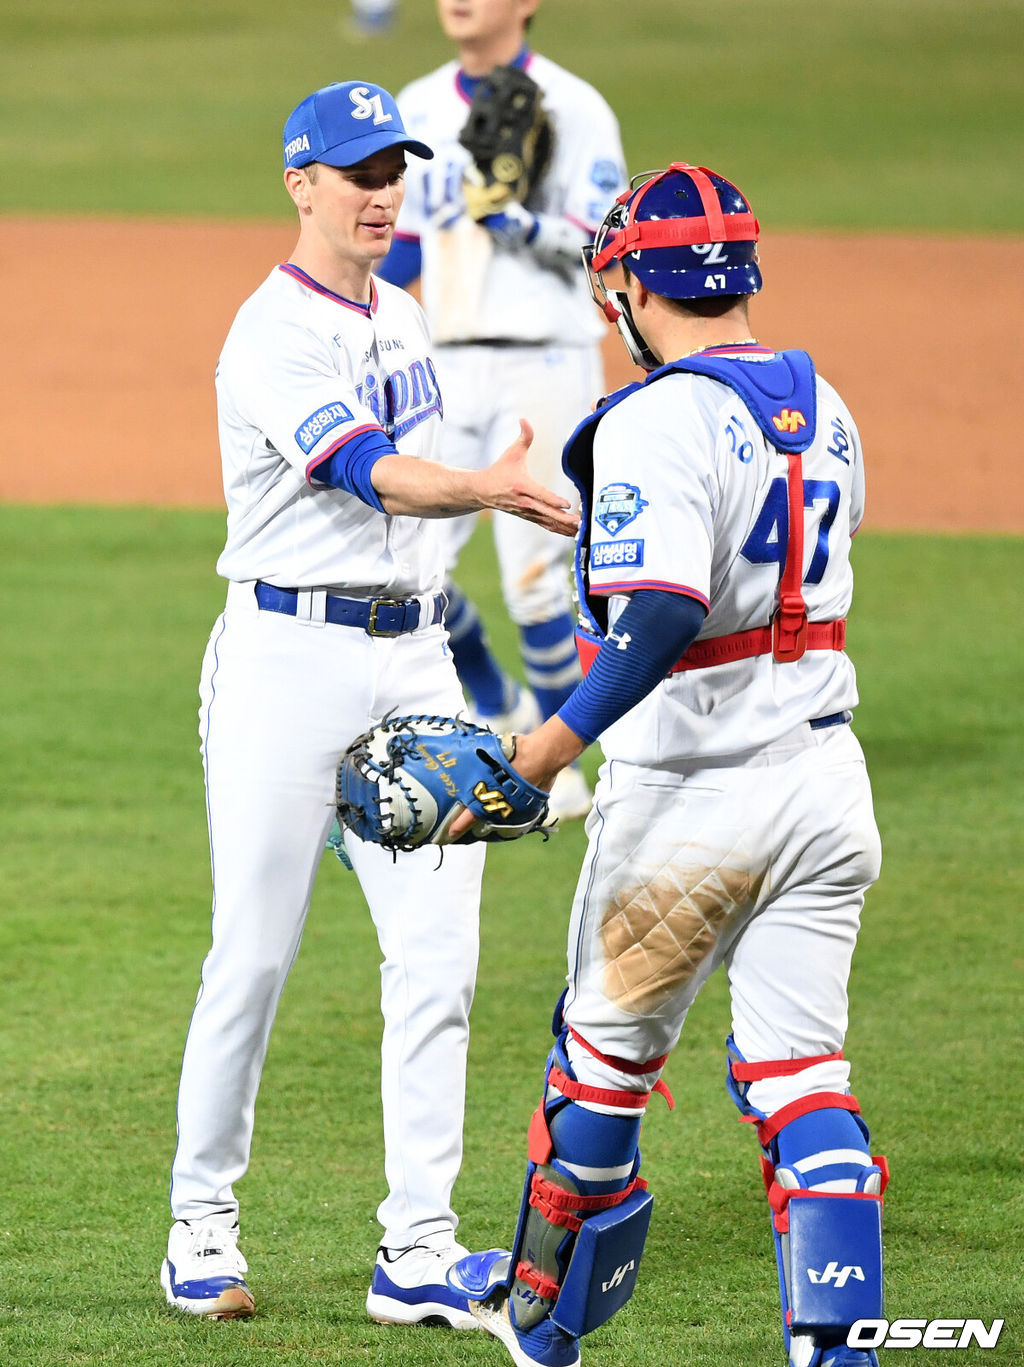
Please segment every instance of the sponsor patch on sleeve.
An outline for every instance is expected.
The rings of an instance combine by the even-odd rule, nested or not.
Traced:
[[[644,539],[617,542],[611,541],[592,544],[590,550],[590,570],[613,566],[641,566],[644,562]]]
[[[310,454],[315,446],[325,434],[340,425],[353,420],[353,414],[346,405],[340,402],[333,402],[323,406],[310,415],[295,432],[295,440],[306,455]]]

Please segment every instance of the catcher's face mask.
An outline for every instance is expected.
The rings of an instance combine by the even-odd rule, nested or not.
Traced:
[[[615,323],[633,362],[650,372],[660,364],[636,327],[624,287],[625,281],[620,258],[623,253],[617,250],[623,242],[623,231],[629,216],[629,205],[638,184],[647,181],[653,173],[648,172],[631,179],[629,190],[620,195],[599,226],[593,243],[582,247],[582,256],[589,289],[592,297],[610,322]],[[616,287],[609,288],[606,275],[614,279]]]

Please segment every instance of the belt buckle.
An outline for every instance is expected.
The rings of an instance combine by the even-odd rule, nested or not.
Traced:
[[[394,637],[403,633],[403,627],[396,630],[389,630],[377,627],[376,621],[378,609],[382,607],[394,607],[401,608],[405,606],[404,600],[382,599],[376,599],[371,601],[368,623],[366,627],[367,635],[383,637]]]

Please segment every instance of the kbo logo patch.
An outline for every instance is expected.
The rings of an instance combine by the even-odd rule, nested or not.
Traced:
[[[642,498],[639,488],[628,483],[615,483],[604,486],[599,492],[595,506],[594,519],[613,537],[624,527],[634,520],[648,505],[648,501]]]

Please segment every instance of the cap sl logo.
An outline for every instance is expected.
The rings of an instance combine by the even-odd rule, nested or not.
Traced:
[[[804,415],[798,410],[792,410],[785,408],[778,414],[773,416],[772,421],[777,430],[784,432],[795,433],[801,428],[807,425]]]
[[[352,118],[363,120],[373,118],[374,126],[392,120],[392,114],[384,112],[381,94],[376,94],[371,97],[368,87],[356,87],[350,93],[350,100],[353,105]]]

